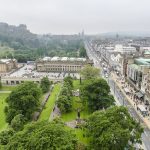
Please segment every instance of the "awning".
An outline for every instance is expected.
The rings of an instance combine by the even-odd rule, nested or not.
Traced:
[[[145,100],[145,105],[149,105],[149,100]]]
[[[139,91],[139,89],[135,84],[135,83],[128,78],[126,78],[129,83],[138,91]]]
[[[142,98],[144,95],[140,92],[139,92],[135,94],[138,98]]]
[[[129,89],[128,88],[124,88],[124,90],[126,93],[130,93]]]
[[[137,106],[139,110],[140,109],[141,112],[147,112],[147,111],[143,105],[139,105]]]

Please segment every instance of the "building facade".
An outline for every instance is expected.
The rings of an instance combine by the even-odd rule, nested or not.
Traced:
[[[12,71],[12,69],[14,69],[18,68],[17,61],[16,59],[0,59],[0,73],[4,73]]]
[[[42,59],[40,59],[36,61],[36,67],[37,71],[42,72],[79,72],[85,65],[89,65],[87,64],[93,65],[93,61],[89,60],[85,58],[76,58],[60,57],[45,57]]]

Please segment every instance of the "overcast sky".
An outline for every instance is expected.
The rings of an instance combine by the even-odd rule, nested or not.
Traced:
[[[43,33],[64,34],[77,33],[82,31],[83,28],[86,33],[91,34],[107,32],[130,31],[150,31],[150,0],[0,0],[0,22],[6,22],[13,25],[26,24],[28,28],[31,32],[38,33]]]

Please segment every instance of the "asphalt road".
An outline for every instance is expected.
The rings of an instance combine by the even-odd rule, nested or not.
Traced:
[[[108,81],[109,84],[112,90],[115,97],[117,97],[118,100],[120,104],[128,108],[128,110],[130,114],[134,119],[142,124],[144,128],[144,133],[142,135],[142,139],[144,147],[144,149],[149,150],[150,150],[150,130],[145,126],[143,121],[137,113],[133,107],[128,101],[121,91],[120,90],[116,85],[114,81],[113,80],[109,78]]]
[[[142,124],[144,128],[144,133],[142,135],[142,139],[143,145],[145,150],[150,150],[150,129],[148,127],[144,126],[143,120],[142,120],[133,107],[128,101],[119,88],[111,78],[109,77],[110,78],[106,79],[110,87],[113,92],[112,93],[117,99],[119,101],[120,105],[122,105],[128,108],[128,110],[130,114],[134,119]],[[95,67],[99,67],[101,69],[100,59],[99,59],[94,50],[89,44],[90,43],[85,42],[85,49],[86,47],[88,57],[94,61],[94,65]],[[101,70],[102,77],[103,75],[104,77],[103,73],[103,70]]]

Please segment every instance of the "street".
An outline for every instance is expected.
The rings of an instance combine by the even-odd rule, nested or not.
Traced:
[[[150,129],[146,126],[145,125],[143,121],[139,115],[136,111],[135,108],[130,103],[124,95],[119,87],[116,84],[116,80],[115,82],[111,76],[110,74],[108,78],[106,78],[105,77],[104,72],[101,66],[101,61],[100,63],[101,58],[96,55],[98,54],[96,54],[94,49],[92,48],[88,42],[84,42],[88,57],[93,60],[94,64],[94,67],[99,68],[101,72],[101,76],[104,77],[108,83],[111,89],[112,93],[119,103],[121,105],[127,107],[128,110],[130,114],[136,121],[141,123],[141,124],[144,128],[144,133],[142,135],[143,148],[146,150],[150,150]]]

